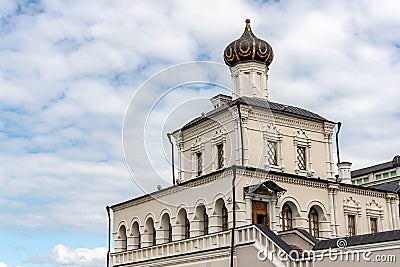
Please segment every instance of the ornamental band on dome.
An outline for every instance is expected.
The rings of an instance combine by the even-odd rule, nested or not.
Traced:
[[[254,60],[260,62],[265,63],[267,67],[271,64],[274,56],[272,48],[267,42],[263,40],[256,37],[252,31],[250,24],[250,20],[246,18],[246,24],[244,32],[240,38],[232,42],[225,48],[224,53],[224,60],[227,65],[231,67],[241,62]]]

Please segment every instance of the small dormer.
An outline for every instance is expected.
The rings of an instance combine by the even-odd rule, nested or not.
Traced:
[[[210,100],[212,103],[214,107],[214,108],[218,108],[224,106],[222,105],[226,105],[232,101],[232,97],[221,94],[218,95],[213,97]]]

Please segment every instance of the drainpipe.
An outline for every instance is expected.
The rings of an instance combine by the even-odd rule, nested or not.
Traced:
[[[233,223],[231,231],[232,231],[231,236],[231,243],[230,262],[230,267],[233,267],[234,265],[234,256],[235,238],[236,218],[236,199],[235,195],[236,195],[235,191],[236,185],[235,187],[236,179],[236,165],[233,165],[232,168],[233,175],[232,184],[232,192],[233,196],[232,200],[233,202]]]
[[[171,133],[167,133],[167,136],[171,145],[171,152],[172,156],[171,161],[172,171],[173,185],[177,184],[176,183],[175,179],[174,164],[174,148],[171,138],[172,133],[171,135]]]
[[[337,123],[338,127],[336,134],[336,141],[337,157],[337,162],[338,164],[342,162],[340,160],[339,145],[339,134],[341,127],[342,123],[340,122]]]
[[[108,206],[106,206],[106,209],[108,217],[108,244],[107,261],[107,267],[111,266],[110,265],[110,257],[111,241],[111,224],[110,207]]]
[[[244,151],[243,142],[244,144],[243,137],[243,132],[242,119],[240,107],[240,102],[238,101],[236,101],[236,105],[238,110],[239,120],[240,133],[241,139],[241,166],[244,166]]]

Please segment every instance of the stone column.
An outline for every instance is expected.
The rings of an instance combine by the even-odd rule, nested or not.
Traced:
[[[241,148],[245,151],[243,153],[244,155],[244,164],[246,167],[249,163],[249,139],[247,125],[247,117],[245,117],[245,114],[242,114],[243,124],[242,122],[243,132],[243,148]]]
[[[181,224],[176,224],[172,226],[172,241],[175,241],[180,240],[184,238],[183,228]]]
[[[218,232],[222,230],[221,221],[221,220],[220,216],[216,214],[211,214],[213,215],[209,215],[209,231],[210,235],[212,233]]]
[[[271,219],[270,226],[271,230],[274,231],[276,230],[276,203],[277,203],[276,199],[272,199],[269,204],[270,204]]]
[[[192,220],[190,223],[190,237],[194,237],[202,235],[204,233],[203,228],[203,222],[200,220]]]
[[[245,198],[246,210],[246,222],[247,224],[251,224],[252,222],[252,205],[250,197],[246,196]]]
[[[335,223],[335,227],[336,235],[339,236],[340,236],[339,225],[339,216],[338,218],[339,211],[337,199],[337,191],[338,187],[336,185],[336,190],[333,191],[334,211]]]
[[[128,236],[127,243],[127,249],[130,250],[136,249],[139,248],[139,244],[138,246],[140,239],[139,241],[139,236],[134,236],[130,235],[132,236]]]
[[[156,242],[157,246],[159,244],[167,243],[169,241],[168,234],[168,229],[159,229],[161,230],[157,230],[156,238]]]
[[[142,235],[142,246],[140,247],[148,247],[153,245],[153,238],[152,233],[145,231]]]

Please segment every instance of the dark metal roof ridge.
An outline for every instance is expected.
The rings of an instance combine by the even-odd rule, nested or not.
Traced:
[[[297,228],[291,228],[291,229],[280,231],[278,232],[278,236],[280,236],[284,234],[295,232],[297,232],[303,235],[304,235],[305,238],[309,239],[309,240],[311,244],[312,242],[313,246],[319,242],[319,240],[313,236],[307,231],[303,229]]]
[[[266,100],[262,98],[254,97],[249,97],[243,96],[233,101],[234,103],[233,103],[229,105],[233,105],[238,101],[242,104],[244,104],[261,108],[267,108],[277,113],[284,114],[288,115],[289,114],[295,117],[304,118],[302,119],[306,118],[315,121],[320,121],[318,122],[324,121],[333,123],[335,123],[315,113],[310,111],[303,108],[298,107],[279,103]],[[259,101],[259,103],[264,103],[268,105],[268,107],[266,107],[254,104],[254,102],[256,102]],[[292,111],[289,110],[292,109],[303,112],[303,113],[307,113],[309,115],[302,114]],[[278,107],[276,108],[270,106],[274,106],[275,105]]]
[[[313,250],[321,250],[331,248],[336,248],[338,240],[343,239],[348,243],[346,247],[350,247],[360,245],[379,243],[386,242],[396,241],[400,240],[400,230],[392,230],[388,231],[368,234],[354,236],[337,238],[319,241],[313,248]]]
[[[281,248],[289,255],[294,258],[298,258],[298,252],[297,251],[292,248],[276,234],[271,230],[264,225],[262,224],[255,224],[256,227],[265,234],[271,239]],[[293,251],[297,252],[297,253],[292,253]]]
[[[351,177],[353,178],[365,175],[371,173],[373,173],[383,171],[389,169],[394,168],[391,160],[387,162],[381,163],[366,167],[351,171]]]
[[[220,107],[207,112],[204,116],[200,116],[195,118],[189,122],[184,125],[180,130],[185,130],[190,128],[206,120],[210,119],[210,116],[215,115],[227,109],[227,108],[235,106],[237,102],[245,105],[264,109],[268,109],[276,113],[293,116],[298,118],[312,120],[310,121],[335,123],[335,122],[328,120],[321,116],[315,113],[299,107],[293,106],[265,100],[261,98],[240,97],[234,100],[227,104]],[[263,106],[255,104],[255,101],[264,102],[266,106]],[[299,112],[290,111],[287,109],[291,109],[299,111]],[[300,111],[305,114],[299,114]],[[270,106],[277,106],[275,108]]]

